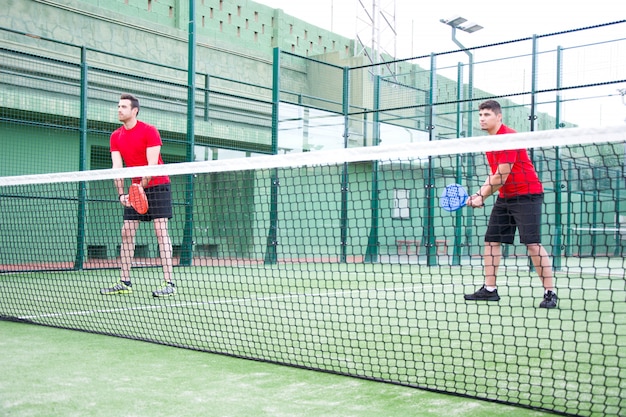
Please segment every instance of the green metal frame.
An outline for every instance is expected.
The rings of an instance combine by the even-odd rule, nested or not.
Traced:
[[[348,164],[344,163],[342,167],[341,184],[340,235],[340,262],[345,263],[347,259],[348,233],[348,217],[349,181]],[[344,148],[348,148],[349,126],[349,102],[350,80],[350,71],[349,67],[344,67],[343,72],[342,110],[344,122],[343,136],[344,142],[343,141]]]
[[[81,93],[80,102],[80,128],[79,163],[79,170],[82,171],[86,169],[87,165],[87,114],[87,106],[88,66],[86,56],[87,52],[85,47],[81,47],[81,70],[80,89]],[[84,251],[85,245],[86,213],[86,204],[87,194],[86,183],[81,181],[78,185],[79,186],[78,195],[78,204],[77,223],[78,221],[76,256],[74,269],[83,269],[85,255]]]
[[[278,169],[273,169],[271,177],[270,194],[270,209],[269,226],[267,238],[265,260],[265,264],[276,264],[278,259],[277,254],[278,236],[277,238],[278,220],[278,200],[279,184]],[[274,155],[278,153],[278,129],[280,102],[280,81],[281,53],[279,48],[274,48],[273,59],[272,107],[272,133],[271,148]]]
[[[435,181],[434,164],[435,158],[428,156],[427,176],[425,183],[425,196],[427,211],[425,218],[425,236],[424,240],[426,249],[427,261],[427,265],[432,266],[437,265],[436,242],[434,219],[436,202],[435,195]],[[435,93],[437,86],[436,54],[430,54],[430,71],[428,103],[428,127],[429,141],[435,140],[435,121],[436,117],[435,108]]]
[[[380,244],[379,239],[380,216],[379,201],[379,161],[372,161],[372,180],[370,206],[371,217],[370,224],[370,228],[364,262],[369,263],[376,263],[379,259]],[[380,107],[380,87],[381,77],[377,74],[374,78],[374,85],[373,106],[374,110],[373,117],[373,146],[379,146],[380,142],[380,115],[378,110]]]
[[[187,87],[188,91],[187,108],[187,148],[186,157],[187,161],[192,161],[194,156],[195,140],[195,105],[196,83],[196,70],[195,66],[196,58],[196,35],[195,12],[195,1],[189,2],[189,30],[188,53],[188,83]],[[193,204],[194,198],[194,175],[187,175],[185,181],[185,218],[181,251],[180,264],[186,266],[192,265],[193,256],[193,232],[194,218],[193,220],[194,208]]]
[[[437,54],[431,54],[429,75],[407,86],[411,88],[425,87],[427,78],[429,91],[426,100],[420,98],[418,103],[412,103],[413,107],[426,108],[428,112],[428,137],[430,141],[438,139],[436,132],[439,124],[450,123],[443,128],[455,129],[457,138],[464,136],[463,126],[466,125],[465,136],[473,135],[472,108],[474,97],[473,74],[474,61],[470,51],[463,50],[459,53],[468,53],[470,58],[469,67],[470,77],[466,85],[463,79],[464,64],[457,63],[457,79],[448,83],[438,74],[441,69],[436,67]],[[306,57],[295,56],[300,61],[298,70],[306,70],[300,73],[305,74],[311,63],[327,65],[342,72],[342,99],[315,97],[316,90],[297,92],[298,104],[309,110],[316,110],[314,106],[307,107],[305,96],[312,102],[316,101],[320,108],[343,118],[343,147],[349,147],[348,137],[351,118],[362,110],[364,119],[372,112],[373,136],[370,145],[379,146],[382,125],[390,120],[381,121],[390,111],[385,106],[380,77],[376,75],[371,83],[373,91],[371,108],[354,110],[351,93],[357,77],[351,77],[351,71],[359,68],[342,67]],[[187,91],[186,116],[186,131],[177,138],[188,162],[193,160],[197,137],[197,130],[202,128],[201,121],[209,121],[209,85],[222,83],[223,78],[197,73],[195,68],[196,52],[194,4],[190,4],[187,82],[181,81],[176,86]],[[80,114],[69,116],[78,119],[78,126],[71,126],[80,133],[80,149],[78,155],[78,170],[88,169],[88,134],[94,134],[94,129],[88,123],[88,78],[96,71],[109,71],[112,75],[114,70],[98,67],[90,67],[87,56],[90,52],[127,59],[145,64],[156,65],[152,62],[148,62],[75,45],[57,42],[80,51]],[[371,216],[366,248],[362,248],[365,262],[379,262],[381,253],[381,239],[385,239],[384,245],[390,246],[395,236],[384,236],[384,229],[390,223],[381,204],[380,193],[385,185],[385,170],[380,168],[377,162],[373,162],[371,168],[371,192],[369,206]],[[562,170],[561,150],[556,149],[556,172],[554,193],[556,233],[551,243],[555,269],[559,270],[563,255],[570,255],[571,237],[571,198],[564,202],[564,192],[569,196],[570,190],[565,190],[560,185],[567,170]],[[437,265],[436,233],[434,219],[438,214],[435,192],[441,180],[435,172],[437,165],[437,158],[431,158],[425,171],[425,198],[426,208],[423,219],[415,219],[420,224],[404,223],[410,228],[422,227],[428,265]],[[339,255],[340,262],[348,262],[349,247],[356,247],[355,227],[350,216],[355,204],[350,198],[349,183],[353,176],[350,165],[344,164],[341,173],[341,191]],[[263,153],[279,154],[279,113],[281,102],[281,77],[288,76],[281,73],[281,54],[287,54],[276,47],[273,52],[271,98],[267,98],[266,105],[271,107],[271,144],[264,143]],[[279,171],[274,169],[270,183],[271,194],[268,208],[269,230],[257,233],[255,244],[267,237],[265,260],[269,265],[278,262],[278,219],[280,182]],[[471,255],[475,229],[473,217],[458,212],[443,221],[453,226],[454,236],[452,264],[459,265],[464,255]],[[194,241],[194,191],[196,181],[193,176],[187,176],[185,185],[184,208],[185,212],[181,251],[181,265],[190,265],[193,257]],[[88,190],[86,184],[80,183],[76,194],[78,203],[76,211],[77,221],[76,250],[74,258],[74,268],[79,269],[83,268],[89,229],[87,208]],[[545,127],[538,113],[538,96],[546,92],[537,90],[538,66],[538,36],[532,36],[532,80],[531,91],[527,93],[531,99],[529,124],[531,131]],[[447,169],[457,182],[464,183],[472,181],[476,171],[472,154],[465,158],[457,157],[456,168]],[[564,88],[561,78],[563,49],[559,47],[557,52],[556,117],[554,121],[556,128],[566,127],[562,120],[560,91]],[[204,77],[202,119],[195,120],[197,85],[198,76]],[[620,187],[615,186],[615,225],[619,227],[620,202]],[[444,103],[440,95],[449,89],[450,102]],[[176,71],[186,71],[180,68],[157,65],[155,67]],[[621,243],[616,241],[613,254],[621,254]],[[230,80],[225,80],[248,87],[252,84]],[[418,64],[407,63],[414,72]],[[402,117],[392,121],[402,126]],[[601,207],[596,207],[592,215],[600,213]],[[566,219],[563,223],[565,205],[568,211]],[[57,41],[40,37],[36,39],[52,42]],[[606,223],[606,219],[595,218],[597,222]],[[8,29],[13,34],[28,35]],[[591,246],[595,245],[595,237],[591,238]],[[200,143],[207,146],[200,135]],[[448,105],[451,110],[441,110]],[[130,79],[138,76],[130,74]],[[370,84],[362,84],[369,89]],[[238,99],[247,97],[233,96]],[[145,77],[149,81],[158,81]],[[364,126],[364,138],[367,130]],[[60,65],[67,63],[59,61]]]

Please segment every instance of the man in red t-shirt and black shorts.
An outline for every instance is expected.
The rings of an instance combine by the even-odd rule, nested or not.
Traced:
[[[121,259],[121,274],[120,281],[109,288],[100,289],[102,294],[121,294],[133,292],[130,273],[135,249],[135,235],[141,221],[153,221],[161,258],[164,278],[163,285],[152,293],[155,298],[174,295],[176,290],[173,280],[172,246],[168,231],[168,221],[172,216],[172,204],[170,180],[168,176],[132,178],[132,182],[141,186],[145,191],[148,202],[148,213],[140,214],[130,205],[123,179],[115,179],[115,186],[118,193],[120,202],[124,208],[122,232]],[[113,168],[132,167],[164,164],[160,152],[162,141],[158,130],[153,126],[138,120],[139,100],[131,94],[122,94],[118,104],[118,118],[123,125],[112,133],[110,139],[110,148]]]
[[[502,254],[501,247],[502,243],[513,244],[516,228],[520,235],[520,242],[526,245],[533,264],[544,286],[544,298],[539,306],[543,308],[556,308],[558,299],[555,292],[553,273],[550,257],[541,243],[540,231],[544,189],[533,165],[525,149],[495,151],[486,153],[491,173],[476,194],[470,196],[467,205],[476,208],[484,206],[484,199],[498,191],[499,195],[493,207],[485,237],[484,267],[485,283],[479,290],[472,294],[465,295],[466,300],[498,301],[500,297],[497,292],[496,277]],[[479,118],[481,129],[486,131],[491,135],[517,133],[502,123],[501,105],[496,100],[488,100],[479,105]]]

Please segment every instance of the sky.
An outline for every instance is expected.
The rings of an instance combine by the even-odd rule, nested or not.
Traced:
[[[458,49],[451,39],[451,29],[439,21],[455,15],[459,15],[484,27],[485,28],[472,34],[457,32],[457,38],[467,47],[476,46],[555,32],[625,19],[626,15],[626,0],[526,0],[522,1],[500,0],[440,0],[425,2],[417,0],[395,0],[395,19],[397,34],[397,57],[403,58]],[[362,26],[357,24],[357,8],[372,10],[372,0],[255,0],[273,8],[281,8],[285,13],[353,39]],[[380,0],[381,8],[389,9],[388,5],[393,5],[393,0]]]
[[[438,0],[427,2],[416,0],[395,0],[395,19],[396,43],[384,38],[380,42],[385,52],[394,53],[398,59],[429,55],[433,52],[457,51],[459,47],[452,41],[452,29],[439,20],[459,16],[483,26],[482,30],[470,34],[457,30],[456,38],[464,46],[468,48],[602,24],[626,19],[626,0],[526,0],[522,1],[502,0]],[[372,34],[364,22],[364,8],[371,12],[374,0],[254,0],[269,7],[281,9],[286,13],[302,20],[352,39],[358,36],[370,47]],[[626,115],[626,102],[623,103],[618,88],[626,88],[626,83],[622,85],[607,85],[601,94],[607,94],[607,98],[592,104],[580,103],[580,108],[576,109],[576,103],[570,104],[569,120],[577,113],[573,122],[581,126],[613,125],[624,122]],[[597,61],[615,68],[623,80],[625,71],[618,68],[626,68],[626,54],[621,49],[610,57],[601,56]],[[475,62],[501,58],[501,55],[489,56],[489,52],[503,54],[502,49],[485,48],[474,50]],[[603,29],[603,37],[610,31],[609,39],[625,39],[626,35],[623,31],[626,25],[620,24]],[[568,41],[573,42],[575,36],[579,36],[577,45],[594,42],[589,36],[590,30],[577,35],[568,35]],[[486,79],[479,79],[480,74],[475,77],[475,87],[490,91],[489,83],[493,83],[492,74]],[[437,56],[437,64],[440,68],[444,59],[455,60],[466,59],[462,54]],[[382,9],[393,11],[394,0],[379,0]],[[528,54],[530,50],[527,42],[520,54]],[[508,77],[518,80],[523,77],[513,75]],[[391,31],[385,30],[382,34],[391,36]],[[503,82],[507,81],[507,75],[502,75]]]

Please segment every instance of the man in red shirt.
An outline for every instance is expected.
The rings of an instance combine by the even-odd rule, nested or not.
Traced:
[[[170,180],[168,176],[155,176],[153,177],[132,178],[132,182],[144,188],[148,203],[148,212],[140,215],[130,204],[124,185],[124,179],[118,179],[114,181],[120,202],[124,208],[122,232],[121,259],[121,274],[120,281],[109,288],[100,289],[102,294],[121,294],[133,292],[130,273],[135,250],[135,235],[141,221],[152,221],[159,248],[164,277],[163,286],[153,292],[153,296],[160,297],[175,295],[176,290],[173,280],[172,246],[168,231],[168,221],[172,216],[172,204]],[[112,133],[110,139],[110,148],[113,168],[131,167],[164,164],[160,152],[162,141],[158,130],[153,126],[138,120],[139,100],[131,94],[122,94],[118,104],[118,118],[123,125]]]
[[[500,297],[497,292],[496,277],[502,254],[501,247],[502,243],[513,244],[516,229],[519,229],[520,242],[526,245],[533,264],[544,286],[544,298],[539,306],[543,308],[556,308],[558,299],[555,292],[552,264],[548,254],[540,242],[540,231],[543,200],[543,188],[535,169],[525,149],[486,152],[486,156],[490,166],[491,173],[476,194],[470,196],[467,205],[475,208],[482,207],[486,198],[498,191],[499,195],[494,205],[485,236],[484,263],[485,284],[473,294],[464,295],[466,300],[498,301]],[[479,120],[481,128],[491,135],[497,135],[517,132],[502,123],[501,105],[496,100],[488,100],[479,105]]]

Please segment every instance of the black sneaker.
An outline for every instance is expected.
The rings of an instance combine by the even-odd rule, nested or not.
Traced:
[[[464,296],[465,300],[473,300],[492,301],[496,301],[501,300],[496,289],[493,291],[488,291],[483,284],[483,286],[479,290],[472,294],[467,294]]]
[[[552,291],[547,291],[544,296],[544,298],[539,307],[542,308],[553,308],[557,307],[557,303],[558,299],[557,294]]]

